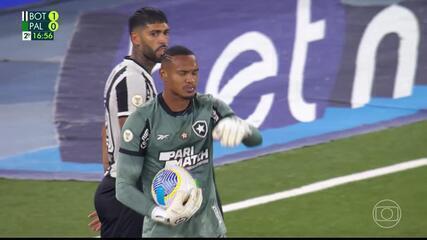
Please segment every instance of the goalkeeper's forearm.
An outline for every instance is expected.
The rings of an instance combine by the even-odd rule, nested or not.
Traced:
[[[116,191],[116,196],[117,200],[130,208],[143,215],[150,217],[153,210],[155,206],[154,202],[141,192],[137,187],[139,177],[141,173],[142,167],[141,157],[131,156],[126,154],[120,153],[119,156],[119,160],[117,163]]]
[[[251,132],[248,136],[244,138],[242,142],[245,146],[249,147],[253,147],[262,144],[262,136],[259,130],[251,125],[250,126]]]

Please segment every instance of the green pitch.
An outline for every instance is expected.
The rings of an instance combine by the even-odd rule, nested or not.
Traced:
[[[312,193],[225,214],[225,220],[228,230],[228,236],[427,236],[427,189],[425,185],[427,181],[427,166],[344,185],[318,192]],[[266,156],[234,164],[218,167],[216,171],[217,182],[224,205],[255,197],[291,189],[315,182],[420,158],[427,157],[427,121],[382,131]],[[87,228],[88,220],[86,216],[92,209],[94,192],[98,183],[70,181],[32,181],[0,179],[0,205],[2,209],[0,213],[0,236],[97,236]],[[394,228],[384,229],[375,224],[372,217],[372,211],[375,204],[382,199],[391,199],[397,202],[401,208],[402,218]]]
[[[427,182],[427,166],[394,174],[341,186],[327,190],[287,199],[226,214],[226,223],[229,231],[228,236],[358,236],[427,236],[427,208],[426,204],[427,196],[427,188],[422,182]],[[393,199],[401,208],[402,217],[399,222],[394,228],[386,229],[380,227],[374,223],[372,215],[373,208],[377,202],[384,199]]]

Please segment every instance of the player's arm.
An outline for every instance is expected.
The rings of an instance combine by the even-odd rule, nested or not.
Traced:
[[[235,115],[231,115],[233,116],[228,116],[220,120],[213,130],[213,138],[220,141],[221,145],[228,147],[233,147],[238,145],[241,143],[248,147],[253,147],[262,144],[262,136],[258,129],[241,119]]]
[[[214,128],[212,134],[214,139],[219,140],[222,145],[228,147],[233,147],[238,145],[242,143],[248,147],[253,147],[262,144],[262,136],[258,129],[236,116],[229,106],[220,100],[215,98],[213,104],[213,108]]]
[[[253,147],[262,144],[262,136],[259,130],[255,127],[249,124],[250,131],[247,136],[244,137],[242,141],[243,144],[248,147]]]
[[[132,98],[136,99],[135,98],[138,92],[144,93],[146,89],[145,90],[145,85],[138,82],[139,81],[144,80],[140,78],[142,77],[130,72],[126,77],[126,78],[120,81],[116,86],[116,99],[118,112],[117,114],[120,130],[122,129],[130,113],[136,110],[136,104],[132,102]],[[109,165],[107,153],[107,149],[103,149],[103,159],[104,171]],[[106,135],[103,135],[103,146],[106,146],[105,142],[106,140]],[[105,129],[106,131],[105,127],[103,134],[106,134]]]
[[[108,170],[109,166],[108,153],[106,141],[106,128],[107,127],[103,126],[101,134],[102,142],[102,162],[104,170],[105,173]]]
[[[142,120],[138,113],[135,113],[130,115],[130,116],[122,128],[119,153],[119,158],[117,162],[116,189],[116,198],[125,205],[145,216],[150,216],[155,204],[153,200],[149,198],[140,191],[138,187],[140,183],[139,180],[142,172],[144,161],[144,151],[146,150],[141,148],[141,136],[145,131],[149,132],[149,128],[143,118]]]
[[[120,129],[122,129],[129,115],[136,110],[136,108],[142,105],[146,100],[147,92],[145,81],[142,76],[135,73],[129,73],[124,80],[117,84],[116,89],[117,107],[118,111],[117,115],[119,122]]]
[[[193,189],[188,197],[184,192],[178,191],[170,207],[166,210],[155,205],[152,199],[148,197],[138,190],[137,186],[142,169],[144,160],[141,156],[134,155],[130,152],[126,153],[122,150],[119,156],[119,160],[117,164],[116,193],[116,198],[125,205],[143,215],[150,217],[155,221],[165,224],[175,226],[191,218],[200,207],[202,202],[202,194],[200,189]]]
[[[105,173],[108,169],[110,165],[108,158],[108,153],[106,139],[106,128],[104,125],[101,132],[102,150],[102,162],[104,171]],[[125,117],[119,117],[119,122],[120,128],[122,128],[127,118],[127,116]]]
[[[127,116],[121,116],[123,117],[119,117],[119,119],[120,131],[122,129],[127,119]]]
[[[141,175],[144,160],[144,156],[138,156],[126,151],[125,149],[120,149],[122,150],[119,155],[119,160],[117,163],[116,190],[116,198],[125,205],[139,213],[146,216],[151,216],[151,213],[155,206],[154,202],[140,191],[138,188],[140,173]]]
[[[118,118],[120,129],[122,128],[127,118],[130,113],[130,110],[133,110],[128,98],[128,89],[127,84],[128,78],[126,78],[122,80],[115,86],[116,98],[117,105],[116,107],[118,110],[117,116]],[[104,171],[105,172],[107,171],[110,165],[108,158],[108,150],[106,141],[107,135],[106,130],[107,132],[107,129],[105,125],[102,129],[101,135],[102,147],[102,160]],[[111,103],[106,103],[109,104]]]

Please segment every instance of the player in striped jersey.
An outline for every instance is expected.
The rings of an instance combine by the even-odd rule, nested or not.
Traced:
[[[96,211],[89,216],[94,219],[90,224],[94,229],[101,221],[101,237],[141,237],[143,217],[136,212],[117,201],[115,193],[116,164],[120,142],[120,136],[121,128],[130,114],[146,102],[155,97],[156,93],[154,82],[150,74],[155,64],[159,62],[167,47],[169,30],[167,18],[163,12],[154,8],[142,8],[134,13],[129,20],[129,28],[132,45],[132,54],[128,56],[112,70],[106,83],[104,93],[105,115],[105,128],[103,132],[103,163],[105,172],[104,177],[97,189],[94,200]]]

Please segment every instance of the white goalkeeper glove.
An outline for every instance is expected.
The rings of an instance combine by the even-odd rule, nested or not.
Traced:
[[[235,116],[231,116],[233,117],[228,117],[221,120],[216,126],[213,130],[213,138],[216,140],[220,140],[222,146],[233,147],[239,145],[245,137],[251,134],[251,130],[248,123],[241,119]]]
[[[179,224],[187,221],[197,212],[201,205],[203,199],[202,192],[200,188],[195,188],[191,190],[190,194],[186,194],[186,193],[182,191],[178,191],[172,203],[166,210],[160,207],[156,206],[153,210],[151,214],[151,218],[155,221],[168,225],[175,226]]]

